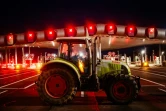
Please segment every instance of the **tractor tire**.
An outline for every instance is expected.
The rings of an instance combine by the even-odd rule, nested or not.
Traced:
[[[41,100],[50,105],[61,105],[66,104],[71,100],[72,100],[76,93],[77,88],[76,83],[76,78],[73,76],[71,71],[67,69],[60,67],[62,68],[59,68],[49,69],[42,72],[41,75],[39,75],[37,83],[37,89],[39,96],[41,99]]]
[[[130,103],[137,97],[138,93],[138,87],[136,81],[133,79],[134,78],[128,75],[120,74],[118,75],[113,79],[111,80],[113,81],[109,81],[108,84],[107,89],[106,87],[105,92],[107,96],[108,100],[112,101],[114,103],[112,104],[125,105]]]

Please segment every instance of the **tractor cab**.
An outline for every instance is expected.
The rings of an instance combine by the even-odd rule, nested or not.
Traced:
[[[92,60],[91,49],[91,39],[86,37],[60,37],[62,38],[57,38],[57,42],[61,43],[59,44],[58,53],[58,57],[59,57],[68,61],[74,64],[79,68],[80,72],[84,75],[89,75],[91,73],[90,68],[91,70],[90,64],[90,60]]]

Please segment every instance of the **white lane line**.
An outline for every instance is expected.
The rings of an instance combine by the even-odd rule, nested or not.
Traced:
[[[166,90],[159,88],[157,88],[161,91],[166,92]]]
[[[1,89],[25,89],[23,88],[0,88]]]
[[[27,86],[23,88],[0,88],[1,89],[26,89],[34,85],[35,85],[35,83],[31,83],[33,84],[30,84]]]
[[[24,73],[18,74],[6,77],[0,78],[0,80],[3,79],[10,78],[15,76],[28,74],[31,72],[26,72]]]
[[[165,77],[166,79],[166,76],[164,75],[157,74],[155,73],[145,71],[135,70],[136,71],[141,72],[148,73],[152,75],[157,75],[158,76]]]
[[[34,83],[33,83],[25,87],[23,88],[26,89],[36,84]]]
[[[150,70],[146,71],[148,70],[144,70],[132,69],[134,70],[143,71],[151,73],[155,73],[166,74],[166,72],[156,71],[152,70],[148,71]]]
[[[10,83],[0,87],[0,88],[4,88],[5,87],[16,83],[21,82],[34,77],[38,76],[40,74],[35,75],[27,78],[26,78],[16,81],[12,83]]]
[[[141,85],[141,87],[158,87],[160,85]]]
[[[9,90],[5,90],[5,91],[0,92],[0,94],[2,94],[8,91]]]
[[[153,83],[163,87],[165,87],[165,85],[152,81],[147,79],[141,78],[140,79]]]
[[[81,91],[81,97],[82,97],[86,96],[84,95],[84,91]]]
[[[1,89],[26,89],[36,84],[34,83],[31,84],[23,88],[0,88]]]

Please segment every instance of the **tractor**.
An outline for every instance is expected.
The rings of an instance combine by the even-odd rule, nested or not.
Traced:
[[[101,36],[97,36],[92,38],[88,37],[60,37],[56,38],[56,42],[59,43],[58,48],[58,57],[54,60],[50,61],[43,65],[41,69],[41,73],[36,81],[37,91],[41,99],[45,102],[51,105],[59,105],[66,104],[73,99],[77,91],[89,91],[96,92],[102,89],[106,93],[108,100],[115,104],[128,104],[132,102],[138,95],[139,91],[141,87],[140,82],[140,78],[131,74],[130,68],[127,64],[120,62],[115,62],[108,60],[101,59]]]

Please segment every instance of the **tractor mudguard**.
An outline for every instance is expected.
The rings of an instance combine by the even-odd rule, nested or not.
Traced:
[[[56,66],[63,65],[64,65],[64,68],[68,68],[67,67],[73,70],[75,73],[80,83],[80,73],[78,68],[72,63],[66,60],[59,58],[55,58],[57,59],[48,62],[42,66],[41,71],[46,70],[51,67],[52,68],[56,68]]]

